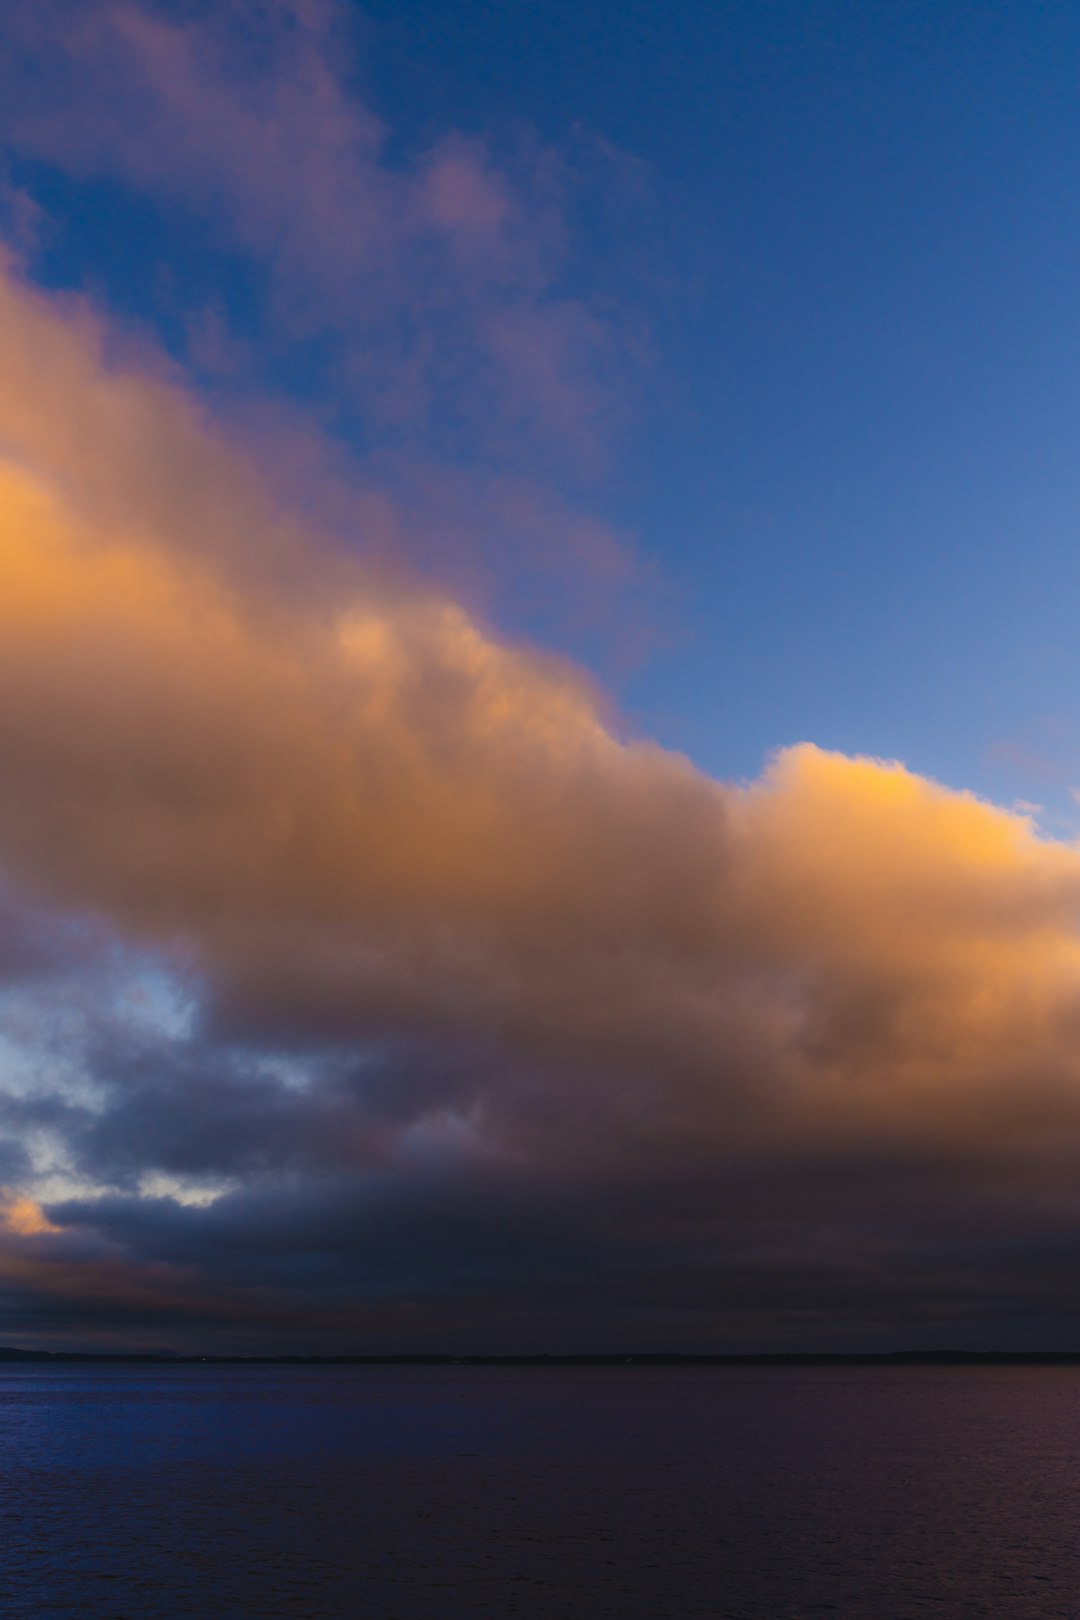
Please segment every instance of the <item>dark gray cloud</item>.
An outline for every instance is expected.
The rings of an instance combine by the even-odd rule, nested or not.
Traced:
[[[990,1175],[959,1175],[957,1166],[854,1164],[755,1167],[753,1174],[719,1171],[708,1186],[661,1179],[639,1182],[515,1177],[479,1168],[429,1175],[334,1173],[278,1178],[231,1193],[206,1209],[120,1195],[49,1207],[67,1242],[88,1235],[122,1257],[125,1278],[198,1276],[189,1300],[173,1282],[159,1303],[160,1319],[185,1335],[187,1312],[198,1307],[197,1331],[209,1343],[256,1346],[276,1311],[275,1342],[303,1345],[528,1349],[678,1348],[1028,1342],[1040,1329],[1073,1344],[1080,1334],[1075,1306],[1080,1214],[1075,1198],[1057,1211],[1034,1208],[1030,1187],[1004,1197]],[[89,1294],[83,1304],[87,1325],[111,1305]],[[238,1297],[248,1304],[241,1322],[234,1315]]]
[[[632,1124],[609,1114],[610,1139],[552,1155],[550,1121],[527,1136],[535,1091],[518,1091],[519,1121],[504,1155],[490,1131],[463,1129],[462,1119],[483,1120],[487,1096],[515,1085],[492,1051],[449,1058],[444,1046],[402,1045],[274,1058],[290,1079],[274,1074],[269,1053],[188,1041],[104,1039],[97,1032],[93,1106],[44,1092],[3,1103],[0,1120],[9,1129],[48,1129],[96,1194],[45,1201],[46,1230],[11,1239],[28,1264],[4,1285],[12,1331],[224,1349],[555,1349],[863,1346],[1080,1342],[1080,1200],[1072,1171],[1075,1138],[1030,1140],[1024,1148],[973,1138],[968,1143],[769,1147],[747,1141],[634,1149]],[[228,1185],[206,1206],[138,1188],[145,1175],[175,1176],[187,1188]]]

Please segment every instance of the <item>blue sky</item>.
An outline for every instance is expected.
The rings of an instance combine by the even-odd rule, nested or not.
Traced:
[[[1080,16],[1071,5],[762,4],[496,7],[490,5],[369,7],[370,83],[395,124],[424,135],[444,123],[484,131],[527,123],[555,143],[586,130],[641,160],[648,197],[637,222],[624,220],[628,251],[653,279],[637,290],[657,347],[629,460],[617,471],[608,500],[673,583],[679,639],[626,685],[632,711],[718,773],[755,773],[765,750],[800,739],[902,759],[949,782],[1066,811],[1080,763],[1073,608],[1076,579],[1078,360],[1077,311]]]

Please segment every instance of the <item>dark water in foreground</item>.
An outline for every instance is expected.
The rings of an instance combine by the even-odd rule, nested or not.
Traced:
[[[299,1616],[322,1620],[403,1620],[473,1616],[674,1620],[684,1616],[771,1620],[830,1615],[875,1620],[927,1615],[1032,1619],[1080,1616],[1080,1370],[1047,1368],[588,1369],[414,1368],[15,1368],[0,1371],[0,1611],[7,1620],[231,1620]]]

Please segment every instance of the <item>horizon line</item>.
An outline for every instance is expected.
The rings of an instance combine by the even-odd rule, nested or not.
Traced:
[[[45,1363],[107,1363],[185,1365],[533,1366],[587,1366],[688,1367],[700,1366],[991,1365],[1080,1365],[1080,1350],[946,1350],[739,1352],[549,1352],[500,1353],[388,1352],[295,1353],[209,1353],[164,1351],[44,1350],[0,1346],[0,1364],[16,1362]]]

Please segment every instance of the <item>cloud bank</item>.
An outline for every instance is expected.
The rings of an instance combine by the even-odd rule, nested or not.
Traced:
[[[544,567],[590,616],[583,579],[617,588],[634,566],[582,494],[606,458],[634,331],[575,271],[561,166],[550,152],[496,162],[487,143],[459,133],[404,151],[341,72],[343,12],[315,3],[160,6],[50,2],[5,9],[2,125],[12,159],[4,212],[25,257],[0,260],[0,1280],[3,1337],[34,1343],[253,1349],[691,1349],[1080,1341],[1073,1297],[1080,1214],[1073,1170],[1080,1126],[1080,848],[1042,836],[1033,821],[884,762],[792,746],[750,783],[720,782],[631,731],[583,668],[493,628],[476,608],[475,559],[496,549],[532,592]],[[38,174],[93,188],[102,207],[152,207],[183,288],[170,360],[157,345],[141,259],[110,290],[121,319],[73,292],[35,288],[25,267],[50,217],[29,184]],[[235,433],[238,394],[259,407],[289,374],[292,414],[269,435]],[[296,428],[315,400],[318,429]]]
[[[0,287],[0,942],[4,966],[2,1291],[8,1318],[24,1337],[182,1343],[533,1345],[806,1343],[851,1336],[1017,1333],[1072,1314],[1068,1285],[1079,1215],[1071,1167],[1079,1126],[1080,850],[1040,836],[1030,821],[881,762],[792,747],[750,785],[711,781],[685,759],[623,733],[586,676],[564,662],[500,640],[445,593],[374,570],[282,506],[175,382],[117,366],[97,316],[32,290],[8,263]]]

